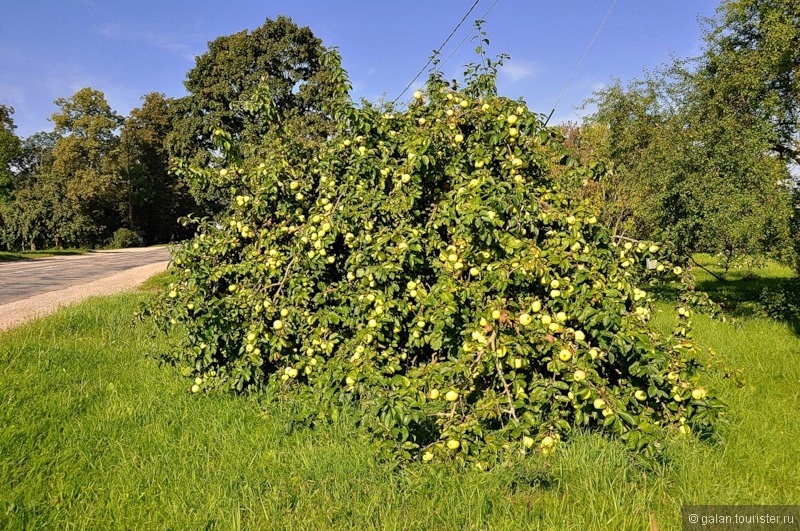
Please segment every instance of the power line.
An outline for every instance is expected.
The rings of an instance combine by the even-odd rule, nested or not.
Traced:
[[[599,26],[593,37],[589,43],[567,82],[564,86],[544,124],[546,126],[556,109],[567,89],[576,75],[589,51],[597,38],[615,6],[618,0],[614,0],[605,16]]]
[[[470,31],[462,40],[450,54],[439,66],[439,68],[443,67],[454,55],[457,51],[470,37],[475,30],[474,26]],[[500,0],[495,0],[493,4],[489,8],[483,15],[480,20],[485,20],[485,19],[497,4]]]
[[[457,31],[472,12],[481,0],[475,0],[475,1],[467,12],[445,40],[434,53],[427,62],[411,81],[408,84],[392,103],[396,102],[413,84],[431,63],[436,56],[438,56],[443,48]]]

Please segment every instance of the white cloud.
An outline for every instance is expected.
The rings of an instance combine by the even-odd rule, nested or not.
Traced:
[[[502,67],[500,71],[500,76],[504,77],[513,82],[522,81],[536,76],[537,72],[537,68],[533,64],[520,61],[507,61]]]
[[[149,31],[139,31],[116,24],[108,24],[96,30],[97,33],[109,39],[129,41],[142,41],[146,44],[157,49],[171,53],[180,57],[193,63],[195,55],[190,45],[175,39],[174,35],[170,35]]]
[[[14,84],[4,82],[0,80],[0,103],[15,105],[20,105],[24,104],[26,100],[24,87]]]

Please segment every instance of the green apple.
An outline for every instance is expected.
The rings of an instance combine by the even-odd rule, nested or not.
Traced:
[[[580,330],[576,330],[575,333],[575,337],[576,341],[583,341],[585,340],[585,336],[584,332]]]
[[[455,141],[456,143],[460,143],[464,141],[464,137],[462,133],[461,135],[460,133],[455,135]]]
[[[519,317],[519,323],[523,326],[528,326],[532,321],[530,314],[526,313],[522,313]]]
[[[645,392],[642,389],[638,390],[634,393],[634,396],[637,400],[642,401],[646,400],[647,396]]]
[[[501,316],[501,311],[497,309],[496,309],[492,311],[491,315],[492,319],[498,320]]]
[[[575,381],[582,381],[586,379],[586,375],[585,371],[579,369],[574,372],[573,376]]]
[[[534,301],[531,308],[534,313],[538,313],[541,309],[542,306],[540,301],[536,300],[538,301]]]
[[[692,398],[696,400],[700,400],[705,398],[707,395],[706,389],[702,388],[697,388],[692,390]]]
[[[434,455],[429,451],[427,451],[423,454],[422,458],[423,462],[429,462],[433,459]]]
[[[550,435],[546,436],[542,439],[541,444],[543,447],[548,448],[552,447],[555,443],[555,440]]]
[[[435,400],[439,398],[440,394],[440,393],[439,389],[434,388],[429,391],[428,396],[430,399]]]
[[[453,450],[457,450],[460,446],[460,441],[454,439],[450,439],[449,441],[448,439],[447,445],[448,449]]]
[[[452,402],[458,399],[459,395],[458,391],[452,390],[451,390],[446,393],[445,398],[447,401]]]
[[[413,93],[413,98],[416,100],[421,100],[423,95],[422,92],[418,90]]]
[[[606,402],[601,398],[596,398],[593,403],[593,407],[598,410],[603,409],[606,407]]]
[[[566,349],[561,349],[563,350],[560,350],[558,355],[560,360],[565,362],[570,360],[572,357],[572,353],[570,350]]]
[[[200,390],[200,386],[196,384],[194,384],[191,388],[191,392],[194,393],[198,393]]]
[[[535,442],[534,439],[528,436],[523,436],[523,445],[527,448],[531,448]]]
[[[282,321],[280,319],[273,321],[273,329],[277,330],[281,330],[282,329],[284,325]]]

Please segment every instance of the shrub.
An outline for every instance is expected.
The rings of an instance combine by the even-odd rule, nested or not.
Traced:
[[[795,284],[786,284],[786,285],[775,287],[765,287],[762,291],[759,298],[759,302],[762,312],[767,316],[773,319],[787,321],[800,320],[800,287]]]
[[[494,95],[493,77],[483,72],[460,89],[433,76],[405,111],[345,105],[335,110],[339,131],[319,149],[288,132],[263,160],[239,160],[230,135],[216,130],[217,145],[231,156],[224,169],[194,169],[210,180],[215,173],[236,181],[229,210],[220,219],[195,219],[197,235],[172,254],[177,278],[151,312],[163,325],[180,327],[182,343],[164,357],[195,379],[192,392],[262,388],[289,397],[309,397],[313,415],[328,416],[337,403],[350,402],[361,408],[361,422],[373,431],[386,455],[423,461],[453,459],[489,468],[510,452],[549,451],[575,428],[601,430],[652,456],[667,432],[711,434],[720,404],[700,383],[694,344],[690,340],[690,302],[698,300],[685,269],[671,264],[662,245],[615,240],[586,203],[572,199],[577,188],[603,170],[602,164],[579,165],[565,156],[560,137],[521,103]],[[670,278],[682,287],[674,336],[662,336],[650,327],[651,301],[644,287],[657,277]]]
[[[110,247],[116,249],[126,248],[140,246],[142,243],[142,238],[135,232],[126,228],[119,228],[114,232],[110,243]]]

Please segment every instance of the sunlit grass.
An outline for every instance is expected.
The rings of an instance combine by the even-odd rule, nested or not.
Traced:
[[[593,434],[576,435],[549,458],[533,456],[487,473],[439,465],[414,465],[398,470],[375,460],[369,434],[359,431],[346,413],[336,423],[307,428],[292,423],[289,412],[259,396],[191,395],[188,381],[146,355],[169,347],[150,325],[132,319],[138,305],[150,295],[139,293],[91,300],[0,336],[0,528],[18,529],[42,527],[220,529],[434,529],[648,529],[651,513],[662,529],[680,529],[680,504],[800,504],[800,475],[796,462],[800,447],[800,340],[787,325],[764,319],[748,319],[739,327],[695,317],[697,341],[717,351],[727,366],[744,369],[746,384],[742,389],[716,372],[707,384],[730,405],[720,444],[707,444],[688,436],[668,444],[663,465],[646,468],[619,444]],[[667,305],[659,305],[655,324],[666,331],[671,323]],[[168,274],[151,282],[157,286],[169,282]]]

